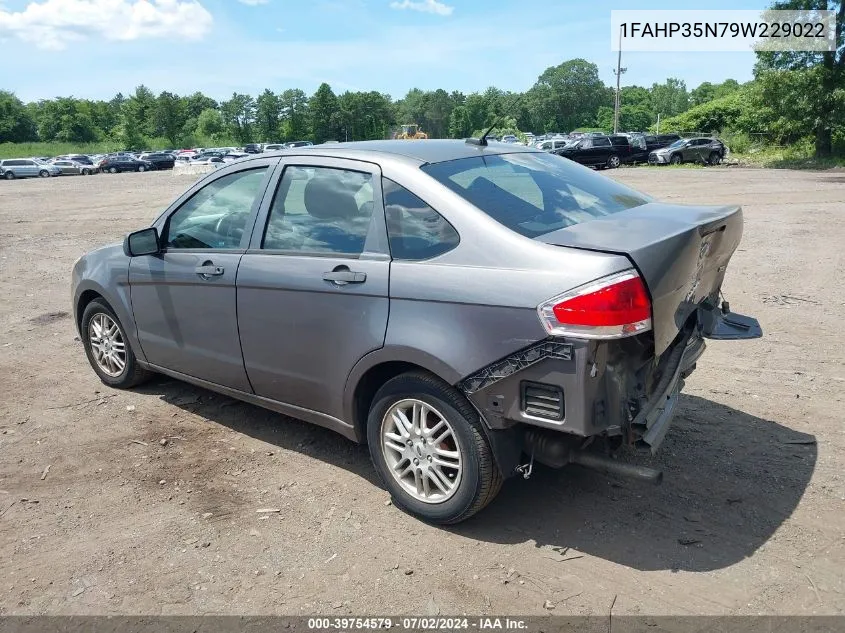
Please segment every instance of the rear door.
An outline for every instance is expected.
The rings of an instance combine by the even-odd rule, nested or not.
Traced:
[[[591,157],[593,165],[602,165],[606,163],[610,155],[614,152],[614,148],[609,138],[605,137],[594,137],[592,140],[594,148]]]
[[[271,207],[258,218],[252,240],[239,268],[237,283],[237,310],[245,366],[255,394],[301,408],[341,418],[343,389],[352,367],[367,353],[383,346],[388,321],[390,260],[385,227],[380,168],[372,163],[320,157],[291,157],[283,160]]]

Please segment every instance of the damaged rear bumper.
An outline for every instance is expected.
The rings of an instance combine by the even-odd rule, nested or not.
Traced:
[[[755,338],[762,334],[758,323],[751,318],[702,307],[698,319],[694,318],[658,360],[654,358],[649,334],[613,341],[588,341],[550,338],[503,359],[466,378],[458,385],[477,408],[491,429],[508,429],[524,425],[546,429],[569,435],[576,442],[595,436],[603,436],[653,453],[657,451],[667,434],[686,378],[694,369],[705,348],[705,338]]]

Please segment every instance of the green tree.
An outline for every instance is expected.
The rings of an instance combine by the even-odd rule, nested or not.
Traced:
[[[154,136],[164,136],[173,145],[178,144],[187,118],[182,100],[177,96],[169,92],[162,92],[157,98],[153,112]]]
[[[472,133],[473,128],[467,107],[463,105],[458,105],[453,109],[450,117],[449,130],[449,136],[452,138],[468,138]]]
[[[252,139],[255,117],[255,100],[250,96],[245,94],[233,93],[232,98],[220,104],[220,111],[226,126],[226,130],[229,136],[235,139],[240,143],[249,143]]]
[[[287,89],[279,97],[282,125],[281,136],[284,141],[294,141],[307,139],[310,135],[309,124],[308,97],[301,89]]]
[[[573,59],[545,70],[534,85],[529,91],[528,98],[531,115],[531,125],[534,131],[570,131],[581,126],[593,125],[599,106],[612,104],[612,91],[599,79],[597,66],[583,59]]]
[[[212,109],[216,110],[219,106],[215,100],[208,97],[200,92],[196,92],[188,97],[183,98],[185,114],[187,118],[191,118],[198,119],[201,113],[205,110]]]
[[[663,117],[667,117],[676,115],[686,111],[689,107],[689,95],[684,81],[676,78],[669,78],[662,84],[652,84],[651,93],[652,111],[655,117],[659,114]]]
[[[216,109],[209,108],[202,111],[197,119],[196,131],[196,135],[201,138],[210,140],[214,142],[222,141],[226,127],[222,114]]]
[[[322,83],[309,101],[309,117],[314,143],[322,143],[328,140],[340,140],[340,129],[341,115],[338,100],[328,83]]]
[[[806,135],[814,138],[816,157],[827,157],[833,153],[833,139],[835,134],[845,135],[845,49],[845,0],[789,0],[774,2],[770,8],[777,10],[795,9],[835,11],[836,16],[835,37],[837,50],[819,53],[802,51],[792,52],[759,52],[754,77],[764,82],[771,92],[777,90],[776,84],[778,80],[807,91],[802,94],[790,93],[786,110],[798,117],[795,122],[800,121]],[[803,100],[804,116],[800,116],[790,104]],[[793,77],[786,73],[794,73]]]
[[[37,133],[35,123],[30,113],[24,105],[13,93],[0,90],[0,143],[9,142],[23,142],[37,140]]]
[[[279,132],[279,124],[282,110],[279,98],[269,89],[265,89],[263,93],[256,98],[255,119],[255,128],[257,136],[260,140],[272,142],[278,140]]]

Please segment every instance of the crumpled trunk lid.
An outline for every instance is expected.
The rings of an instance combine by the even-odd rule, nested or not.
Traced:
[[[598,219],[578,224],[540,236],[536,240],[555,245],[625,255],[639,272],[647,285],[652,301],[655,354],[659,355],[669,347],[691,315],[709,298],[708,305],[715,308],[727,265],[741,238],[744,223],[740,206],[695,206],[659,203],[649,203]]]

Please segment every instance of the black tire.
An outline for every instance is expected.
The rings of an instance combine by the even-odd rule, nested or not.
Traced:
[[[144,165],[140,165],[136,168],[138,172],[142,172],[146,171],[146,167]]]
[[[680,155],[679,154],[675,154],[671,156],[670,160],[670,164],[674,165],[678,165],[682,163],[682,159]]]
[[[718,165],[721,161],[721,157],[718,152],[713,151],[709,156],[708,159],[708,163],[711,165]]]
[[[91,170],[87,168],[85,168],[81,170],[82,175],[86,176],[91,175]]]
[[[39,177],[44,178],[48,178],[51,176],[50,175],[49,171],[45,170],[40,170],[39,173]]]
[[[610,169],[618,168],[622,164],[620,159],[617,155],[613,154],[608,157],[606,166]]]
[[[477,412],[461,394],[448,384],[433,376],[423,372],[410,372],[396,377],[385,383],[375,395],[368,417],[367,436],[371,458],[382,483],[390,493],[395,506],[428,523],[445,525],[457,523],[467,519],[482,509],[495,498],[501,488],[503,480]],[[461,478],[453,495],[441,503],[428,503],[417,499],[403,489],[389,470],[382,448],[381,431],[384,416],[395,403],[408,398],[420,400],[438,410],[448,421],[457,437],[462,466]]]
[[[14,172],[10,171],[6,171],[3,175],[6,180],[14,180],[16,176],[15,176]]]
[[[114,174],[118,173],[118,169],[116,167],[112,167],[108,169],[108,171],[109,173]]]
[[[139,385],[150,378],[151,372],[142,368],[138,363],[121,323],[111,308],[101,299],[94,299],[86,307],[83,313],[81,325],[81,337],[88,360],[95,372],[103,383],[113,388],[126,389]],[[106,314],[117,326],[125,346],[125,366],[120,374],[116,376],[110,376],[101,369],[95,360],[90,338],[90,332],[89,327],[92,319],[97,315],[102,313]]]

